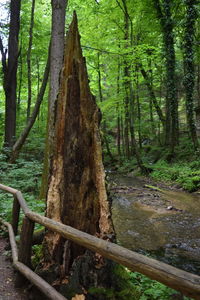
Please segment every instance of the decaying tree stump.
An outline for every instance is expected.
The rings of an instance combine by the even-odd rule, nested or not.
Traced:
[[[57,100],[57,105],[55,119],[55,123],[56,133],[53,148],[53,154],[50,159],[51,165],[49,182],[47,196],[47,207],[46,216],[60,222],[104,239],[110,239],[114,236],[108,200],[105,185],[105,177],[102,159],[101,141],[99,130],[99,126],[101,115],[94,98],[90,91],[85,60],[82,54],[76,14],[74,13],[73,20],[68,32],[66,41],[63,66],[60,79],[60,88]],[[45,251],[43,262],[43,269],[47,269],[51,266],[58,266],[54,269],[54,279],[60,279],[59,284],[66,280],[66,276],[72,275],[73,279],[69,280],[76,289],[75,285],[79,283],[80,293],[85,289],[89,287],[91,279],[93,285],[101,285],[105,278],[102,274],[109,276],[109,273],[102,270],[108,268],[109,263],[104,260],[98,255],[92,254],[79,246],[63,239],[59,235],[48,231],[45,236],[43,243]],[[101,275],[95,275],[95,272]]]

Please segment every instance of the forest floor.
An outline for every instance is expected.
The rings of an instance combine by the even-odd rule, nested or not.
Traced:
[[[10,256],[11,255],[7,256],[7,252],[5,249],[7,245],[7,242],[5,238],[0,237],[0,288],[0,300],[14,300],[12,299],[19,300],[24,300],[28,299],[27,294],[21,289],[19,289],[15,288],[14,281],[15,276],[14,271],[15,273],[11,260]]]

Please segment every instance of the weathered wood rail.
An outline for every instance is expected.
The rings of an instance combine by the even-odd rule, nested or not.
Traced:
[[[14,198],[12,216],[12,225],[6,222],[0,221],[8,228],[14,267],[46,295],[49,299],[56,300],[67,300],[51,286],[35,273],[30,268],[32,241],[34,228],[34,224],[38,223],[51,230],[58,233],[65,238],[70,240],[84,247],[100,254],[104,257],[112,260],[130,269],[130,270],[139,272],[170,287],[179,291],[185,295],[195,299],[200,299],[200,277],[196,275],[186,272],[169,265],[156,260],[134,252],[110,242],[95,237],[71,227],[42,216],[30,210],[27,205],[20,191],[0,184],[0,190],[7,192],[12,194]],[[20,236],[19,253],[18,252],[15,240],[15,236],[18,231],[18,226],[20,209],[22,209],[25,216],[23,220],[22,228]]]

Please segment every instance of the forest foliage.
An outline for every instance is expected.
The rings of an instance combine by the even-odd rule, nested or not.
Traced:
[[[99,1],[89,0],[83,2],[76,0],[68,2],[67,11],[66,32],[71,19],[74,8],[77,12],[83,52],[86,59],[91,89],[97,100],[102,112],[102,134],[105,151],[110,161],[114,158],[120,162],[124,160],[134,158],[138,148],[140,153],[147,154],[148,148],[160,147],[165,149],[165,157],[169,162],[176,158],[183,140],[187,139],[187,143],[193,145],[192,153],[198,153],[199,119],[198,109],[200,100],[199,83],[200,77],[199,64],[198,27],[199,21],[198,12],[199,4],[195,1],[134,1],[134,7],[131,1],[124,1],[112,0],[108,2],[103,0]],[[35,5],[31,57],[31,110],[38,94],[48,54],[48,48],[51,32],[51,10],[48,1],[37,1]],[[21,2],[21,8],[19,44],[17,99],[17,130],[16,139],[26,125],[28,103],[28,84],[27,51],[29,43],[32,1],[27,0]],[[45,138],[46,128],[48,87],[33,131],[40,131],[40,136]],[[2,5],[4,12],[1,23],[1,36],[5,48],[7,47],[8,29],[8,7],[9,1]],[[0,127],[1,145],[4,140],[4,124],[5,118],[4,91],[1,85]],[[163,150],[160,156],[154,159],[158,160],[163,157]]]
[[[106,167],[119,171],[131,172],[137,170],[143,173],[150,173],[155,180],[174,181],[181,187],[191,192],[200,189],[199,154],[200,120],[200,59],[199,2],[195,0],[145,0],[141,1],[121,0],[69,0],[67,5],[66,22],[66,33],[72,18],[73,10],[77,12],[83,52],[86,59],[91,91],[95,96],[102,113],[101,131],[104,153],[104,162]],[[48,56],[48,52],[51,33],[51,6],[48,0],[35,0],[34,16],[32,32],[30,30],[32,5],[33,1],[25,0],[21,2],[20,17],[20,26],[17,59],[16,122],[16,135],[12,140],[16,141],[25,127],[32,113],[39,93]],[[40,188],[47,130],[48,108],[48,96],[49,86],[47,86],[34,126],[28,136],[19,156],[14,163],[8,162],[13,147],[5,147],[5,122],[6,116],[4,82],[5,78],[3,68],[0,69],[0,143],[2,151],[0,157],[0,181],[21,190],[33,209],[42,212],[44,208],[44,201],[33,199],[38,198]],[[1,55],[7,54],[9,30],[9,0],[0,2],[0,37],[2,42]],[[11,208],[11,202],[9,196],[6,202],[1,201],[1,215],[5,216]],[[152,297],[153,290],[162,292],[162,288],[153,288],[150,283]],[[32,34],[31,51],[28,51]],[[150,299],[143,292],[143,299]],[[160,295],[155,295],[154,299],[159,299]],[[28,61],[28,54],[30,58],[30,65]],[[145,288],[146,294],[149,289]]]

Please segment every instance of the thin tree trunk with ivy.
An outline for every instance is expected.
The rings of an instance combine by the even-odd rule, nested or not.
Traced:
[[[130,65],[127,59],[125,59],[124,62],[124,74],[125,78],[124,83],[125,94],[125,98],[124,102],[125,106],[124,111],[125,109],[125,125],[124,132],[125,152],[126,158],[130,159],[130,148],[129,137],[130,121],[131,123],[130,116],[130,101],[132,101],[131,105],[133,105],[133,89],[131,79]],[[130,41],[130,46],[133,46],[132,22],[128,12],[127,4],[126,0],[122,0],[122,5],[124,6],[121,6],[118,0],[117,1],[117,2],[124,14],[124,40],[126,44],[125,47],[128,48]],[[143,174],[147,174],[152,171],[150,170],[152,169],[145,167],[140,154],[136,140],[135,133],[134,123],[132,121],[131,128],[131,137],[132,149],[134,150],[134,154],[136,158],[138,166]],[[131,29],[130,40],[129,38],[129,21],[131,24]],[[133,106],[132,107],[132,113],[133,111]]]
[[[125,154],[127,159],[130,159],[130,145],[129,138],[130,118],[130,100],[129,102],[130,96],[130,75],[128,62],[126,56],[124,59],[124,89],[125,93],[124,100],[124,132],[125,150]],[[124,13],[124,34],[125,48],[129,48],[129,18],[126,4],[126,0],[121,1],[123,2],[124,9],[122,9]]]
[[[178,125],[178,101],[176,85],[176,77],[175,73],[176,65],[175,53],[174,44],[174,28],[171,10],[171,0],[163,0],[161,4],[159,0],[154,0],[154,5],[156,9],[158,18],[160,21],[163,37],[164,50],[166,63],[166,125],[165,129],[166,137],[166,144],[169,144],[170,150],[170,157],[174,156],[174,149],[178,142],[178,130],[179,132]]]
[[[197,8],[196,10],[197,0],[185,0],[186,8],[185,30],[184,37],[184,83],[186,98],[186,110],[188,126],[193,144],[195,150],[197,150],[199,146],[194,118],[194,90],[195,80],[194,57],[194,42],[195,26],[195,22],[197,18]]]

